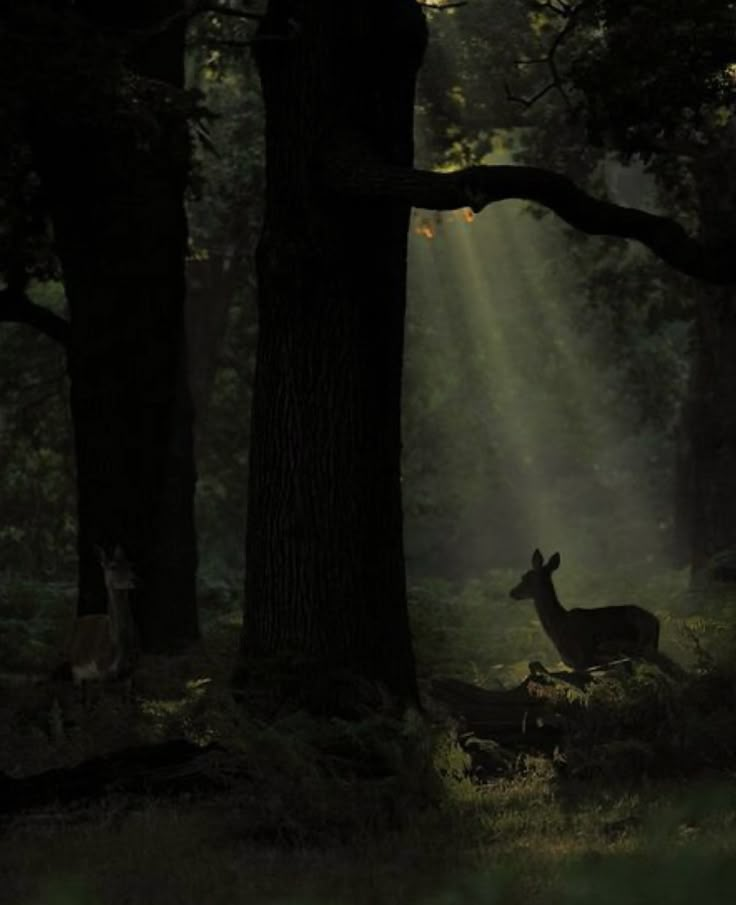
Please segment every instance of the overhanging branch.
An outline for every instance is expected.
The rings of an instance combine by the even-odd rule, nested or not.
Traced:
[[[0,291],[0,322],[13,322],[26,324],[58,343],[65,349],[69,349],[69,325],[68,321],[46,308],[31,301],[25,293],[9,288]]]
[[[509,199],[527,200],[546,207],[574,228],[591,235],[603,235],[639,241],[673,269],[701,280],[720,285],[736,283],[736,255],[734,246],[706,247],[691,236],[674,220],[592,197],[565,176],[536,167],[503,165],[477,166],[449,173],[442,173],[377,166],[366,160],[358,161],[354,152],[338,158],[333,151],[330,162],[330,182],[333,188],[352,195],[390,198],[420,208],[435,210],[452,210],[468,206],[477,213],[490,204]]]

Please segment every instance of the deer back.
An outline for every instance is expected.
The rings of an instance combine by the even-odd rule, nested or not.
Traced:
[[[636,605],[602,607],[595,609],[573,609],[567,612],[566,634],[576,642],[581,658],[580,666],[587,667],[602,664],[618,656],[647,656],[657,651],[659,638],[659,621],[657,617]]]

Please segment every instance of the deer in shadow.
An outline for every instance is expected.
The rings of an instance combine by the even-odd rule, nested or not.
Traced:
[[[639,658],[656,663],[669,671],[680,668],[658,651],[660,627],[659,619],[647,610],[635,605],[607,606],[594,609],[575,608],[566,610],[559,601],[552,580],[552,574],[560,566],[560,554],[555,552],[546,563],[538,549],[533,552],[530,570],[523,575],[519,583],[509,593],[514,600],[533,599],[537,614],[545,632],[556,648],[563,662],[574,670],[579,671],[607,664],[619,658]]]
[[[67,650],[67,658],[74,685],[81,685],[83,702],[88,701],[88,682],[121,679],[128,680],[128,690],[138,655],[138,637],[130,606],[129,594],[135,587],[135,579],[132,567],[122,548],[118,545],[110,557],[102,548],[95,548],[103,571],[108,604],[107,613],[81,616],[75,620]]]

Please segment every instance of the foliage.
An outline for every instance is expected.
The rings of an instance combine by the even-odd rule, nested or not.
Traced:
[[[90,808],[61,812],[52,809],[6,828],[0,847],[0,877],[8,902],[48,901],[61,894],[114,903],[155,894],[161,902],[231,902],[239,897],[278,902],[298,889],[309,902],[487,902],[565,903],[589,901],[591,888],[606,901],[650,901],[653,895],[684,903],[696,887],[704,905],[726,903],[710,873],[729,880],[735,847],[733,787],[716,772],[729,767],[734,744],[732,651],[726,642],[733,611],[727,596],[704,605],[690,599],[683,576],[670,572],[644,585],[632,575],[602,576],[569,572],[563,598],[570,604],[595,605],[633,599],[660,612],[673,611],[665,635],[672,645],[682,624],[696,632],[702,650],[711,652],[686,685],[672,682],[650,668],[597,682],[583,707],[575,702],[577,727],[562,759],[515,758],[503,777],[481,787],[473,781],[469,759],[445,724],[430,725],[413,713],[403,722],[378,716],[361,723],[315,720],[297,712],[263,725],[234,703],[226,685],[240,624],[236,601],[210,597],[202,607],[207,651],[142,663],[135,707],[121,703],[112,688],[85,713],[55,684],[3,689],[1,770],[16,775],[74,762],[113,747],[184,735],[202,742],[221,740],[231,753],[210,769],[219,770],[228,792],[208,800],[184,799],[168,804],[118,796]],[[491,684],[495,675],[511,685],[527,660],[537,655],[549,666],[555,665],[530,608],[506,597],[517,576],[502,571],[460,586],[435,581],[414,589],[412,614],[423,676],[451,673]],[[2,608],[16,620],[3,623],[2,654],[23,653],[17,668],[27,671],[52,656],[72,602],[68,590],[17,583],[2,588]],[[662,774],[701,768],[707,763],[713,779],[668,786]]]
[[[254,254],[261,221],[264,178],[263,110],[254,67],[249,56],[232,57],[207,44],[209,36],[229,29],[223,21],[211,31],[202,29],[201,42],[190,51],[189,68],[211,114],[206,143],[200,146],[196,155],[192,193],[188,206],[191,241],[190,273],[200,262],[210,262],[226,278],[205,285],[205,294],[227,293],[226,300],[212,299],[213,304],[224,303],[226,318],[216,355],[216,368],[207,399],[199,399],[197,448],[199,473],[197,515],[201,553],[201,576],[207,584],[232,578],[242,570],[250,406],[256,342],[256,289]]]
[[[13,192],[0,191],[0,281],[7,276],[6,267],[11,251],[21,261],[25,275],[39,278],[28,287],[33,300],[63,316],[66,312],[58,265],[51,248],[45,203],[18,118],[14,101],[21,91],[31,95],[43,86],[53,86],[55,96],[43,95],[43,104],[55,106],[55,115],[73,116],[76,128],[111,123],[137,145],[141,154],[156,137],[162,116],[191,121],[198,135],[189,208],[192,259],[224,254],[236,262],[232,303],[213,387],[206,433],[198,449],[200,474],[197,503],[205,580],[215,583],[241,569],[249,397],[255,348],[254,279],[251,257],[259,224],[263,166],[261,112],[252,70],[234,65],[213,66],[213,55],[192,51],[191,68],[204,73],[196,88],[182,93],[134,76],[125,69],[125,47],[70,14],[61,16],[57,41],[39,48],[34,44],[49,28],[47,4],[33,3],[12,24],[23,32],[34,52],[44,52],[43,67],[34,69],[36,58],[4,57],[2,66],[13,68],[12,78],[0,94],[0,115],[15,143],[4,144],[0,166],[0,185],[12,186]],[[3,402],[0,411],[0,504],[4,517],[0,538],[6,568],[27,574],[70,575],[75,567],[75,501],[71,430],[63,353],[27,327],[1,326],[0,392]]]
[[[672,0],[614,2],[599,0],[586,11],[585,50],[570,56],[566,73],[580,96],[588,132],[626,155],[638,154],[645,159],[656,153],[668,152],[673,143],[676,149],[706,145],[713,130],[724,123],[736,97],[736,84],[732,76],[734,8],[729,0],[704,0],[694,3]]]
[[[598,775],[611,780],[628,777],[675,775],[689,775],[706,769],[729,770],[736,738],[736,678],[732,669],[699,674],[677,681],[665,676],[657,668],[641,666],[629,676],[615,675],[594,683],[585,698],[583,707],[573,715],[573,730],[566,746],[565,770],[570,777],[582,778]]]
[[[97,143],[98,153],[105,155],[109,173],[145,156],[167,133],[166,123],[175,125],[179,137],[168,158],[185,177],[190,165],[193,140],[209,117],[198,91],[179,89],[161,81],[141,77],[128,64],[142,37],[105,28],[73,9],[73,5],[34,1],[5,8],[0,19],[0,130],[4,137],[0,154],[0,276],[8,280],[10,263],[23,276],[42,280],[61,276],[48,221],[48,198],[44,198],[31,148],[41,121],[61,142],[83,141],[87,133],[103,134],[107,140]]]
[[[202,551],[200,577],[206,585],[215,585],[222,582],[234,584],[239,580],[243,559],[244,516],[246,499],[249,424],[248,420],[255,352],[252,295],[244,293],[235,297],[228,313],[228,328],[219,353],[205,434],[199,448],[199,473],[196,507],[199,543]]]
[[[6,570],[51,577],[69,574],[74,565],[76,540],[71,424],[66,402],[67,385],[64,355],[51,341],[21,325],[3,325],[0,329],[0,429],[0,506],[4,515],[0,530],[0,545]],[[32,289],[33,298],[57,311],[62,310],[63,298],[60,285],[42,282]]]

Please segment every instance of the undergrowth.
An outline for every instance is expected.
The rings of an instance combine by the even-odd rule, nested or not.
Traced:
[[[656,611],[663,621],[666,649],[689,669],[687,679],[676,680],[647,665],[599,678],[584,693],[566,690],[555,704],[570,722],[567,739],[551,759],[509,752],[499,778],[481,785],[453,724],[437,718],[430,698],[428,716],[411,713],[401,720],[379,715],[360,722],[312,719],[298,712],[265,722],[234,702],[227,685],[237,646],[239,614],[231,591],[211,591],[203,602],[205,646],[179,658],[153,658],[142,663],[133,706],[110,689],[86,711],[68,689],[45,681],[4,686],[0,712],[4,727],[0,770],[15,777],[73,763],[108,750],[184,736],[201,743],[220,742],[229,753],[207,767],[222,777],[224,794],[168,802],[120,796],[75,811],[53,808],[6,824],[0,843],[0,900],[8,905],[113,905],[154,901],[161,903],[301,902],[308,903],[534,903],[685,902],[720,905],[736,879],[736,787],[732,775],[736,738],[733,603],[726,592],[695,600],[678,575],[668,575],[633,595],[624,578],[619,589],[575,575],[559,594],[568,606],[636,602]],[[496,574],[459,588],[433,583],[412,589],[412,612],[421,677],[444,674],[491,687],[514,686],[526,673],[529,660],[540,659],[551,669],[558,665],[530,607],[507,599],[516,575]],[[5,619],[0,625],[0,651],[9,673],[43,674],[52,663],[70,611],[70,589],[40,589],[17,582],[0,587]],[[677,783],[688,776],[687,792]]]

